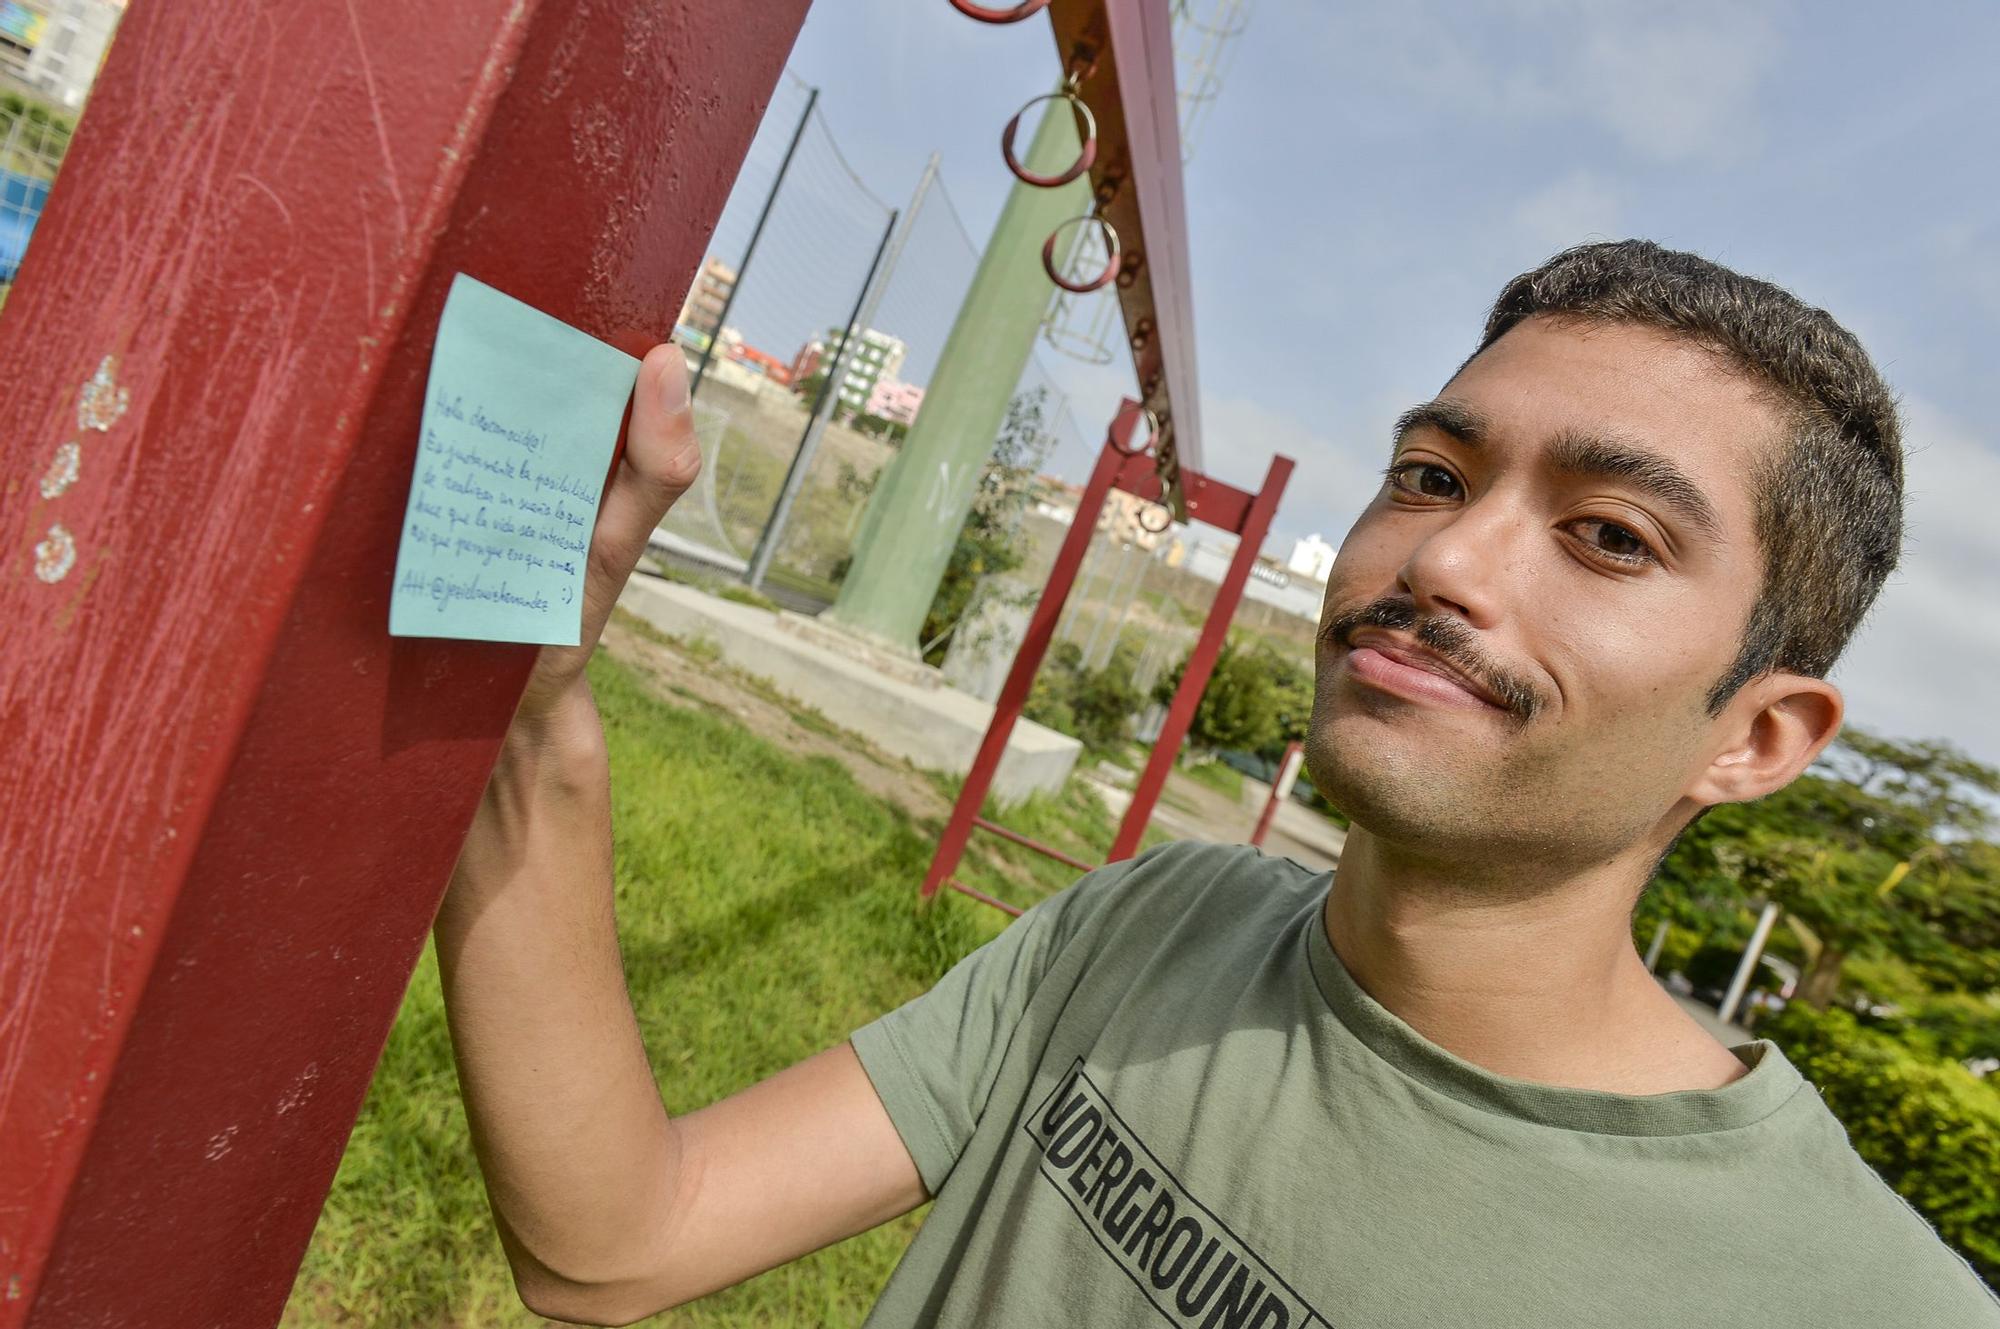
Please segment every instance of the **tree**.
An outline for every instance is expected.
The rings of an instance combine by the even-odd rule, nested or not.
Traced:
[[[1145,699],[1131,681],[1136,663],[1135,652],[1121,640],[1104,668],[1091,670],[1084,667],[1081,648],[1071,641],[1054,645],[1036,679],[1024,712],[1029,719],[1079,739],[1093,753],[1112,754],[1124,746],[1128,724]]]
[[[851,426],[859,431],[892,443],[899,443],[908,435],[910,425],[878,415],[863,412],[854,415],[850,421]]]
[[[1188,739],[1198,747],[1210,751],[1259,751],[1267,748],[1281,735],[1281,695],[1274,681],[1280,658],[1266,646],[1239,632],[1231,632],[1225,641],[1188,729]],[[1155,690],[1155,699],[1169,704],[1183,678],[1191,653],[1160,678]]]
[[[1275,762],[1281,757],[1283,746],[1294,741],[1303,742],[1309,735],[1315,692],[1315,676],[1312,664],[1272,649],[1266,651],[1278,730],[1273,740],[1260,754]]]
[[[828,370],[823,366],[792,385],[792,389],[799,397],[809,412],[819,400],[820,394],[828,378]]]
[[[1048,391],[1044,386],[1017,395],[1010,401],[992,453],[921,630],[925,660],[941,664],[950,638],[971,609],[980,584],[1018,568],[1026,560],[1021,527],[1032,498],[1032,481],[1052,449],[1055,439],[1045,426]]]
[[[2000,971],[2000,850],[1978,838],[1992,828],[1991,800],[2000,790],[2000,774],[1941,741],[1893,741],[1850,728],[1799,781],[1754,803],[1719,806],[1690,830],[1657,875],[1654,911],[1685,924],[1707,921],[1710,930],[1758,899],[1778,902],[1811,953],[1799,996],[1822,1008],[1836,997],[1847,957],[1887,949],[1935,980],[1954,987]]]

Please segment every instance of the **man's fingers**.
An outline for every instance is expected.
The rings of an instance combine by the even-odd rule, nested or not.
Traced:
[[[651,350],[642,362],[637,381],[626,453],[619,480],[633,479],[635,493],[655,507],[648,530],[695,480],[701,464],[689,398],[688,379],[684,357],[674,345],[664,344]]]
[[[701,461],[689,399],[685,361],[676,346],[667,343],[654,348],[642,362],[637,379],[625,453],[604,496],[592,540],[586,588],[585,643],[594,638],[661,519],[698,476]]]

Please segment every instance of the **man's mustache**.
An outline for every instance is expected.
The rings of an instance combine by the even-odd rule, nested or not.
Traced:
[[[1352,634],[1366,626],[1407,632],[1420,644],[1439,655],[1485,686],[1519,725],[1532,721],[1546,705],[1540,691],[1490,661],[1481,651],[1476,632],[1459,619],[1441,615],[1420,615],[1411,600],[1388,596],[1341,614],[1326,624],[1318,634],[1323,642],[1350,647]]]

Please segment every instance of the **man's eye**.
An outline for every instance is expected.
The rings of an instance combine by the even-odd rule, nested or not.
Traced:
[[[1432,499],[1452,499],[1460,496],[1459,484],[1455,476],[1444,467],[1425,462],[1412,462],[1394,465],[1389,469],[1388,476],[1393,486],[1406,493]]]
[[[1595,551],[1616,562],[1636,565],[1654,561],[1654,556],[1650,547],[1641,537],[1622,525],[1602,519],[1586,519],[1576,524],[1580,537]]]

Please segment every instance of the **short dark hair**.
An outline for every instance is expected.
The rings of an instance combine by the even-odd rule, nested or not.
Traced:
[[[1476,355],[1530,316],[1648,326],[1706,346],[1772,393],[1789,418],[1789,438],[1758,470],[1755,524],[1764,559],[1764,579],[1735,662],[1709,692],[1708,707],[1715,714],[1750,680],[1778,669],[1821,678],[1831,670],[1899,559],[1902,544],[1903,460],[1897,402],[1857,339],[1826,313],[1771,283],[1742,275],[1692,253],[1670,250],[1649,241],[1629,240],[1574,246],[1508,283],[1491,309]]]

